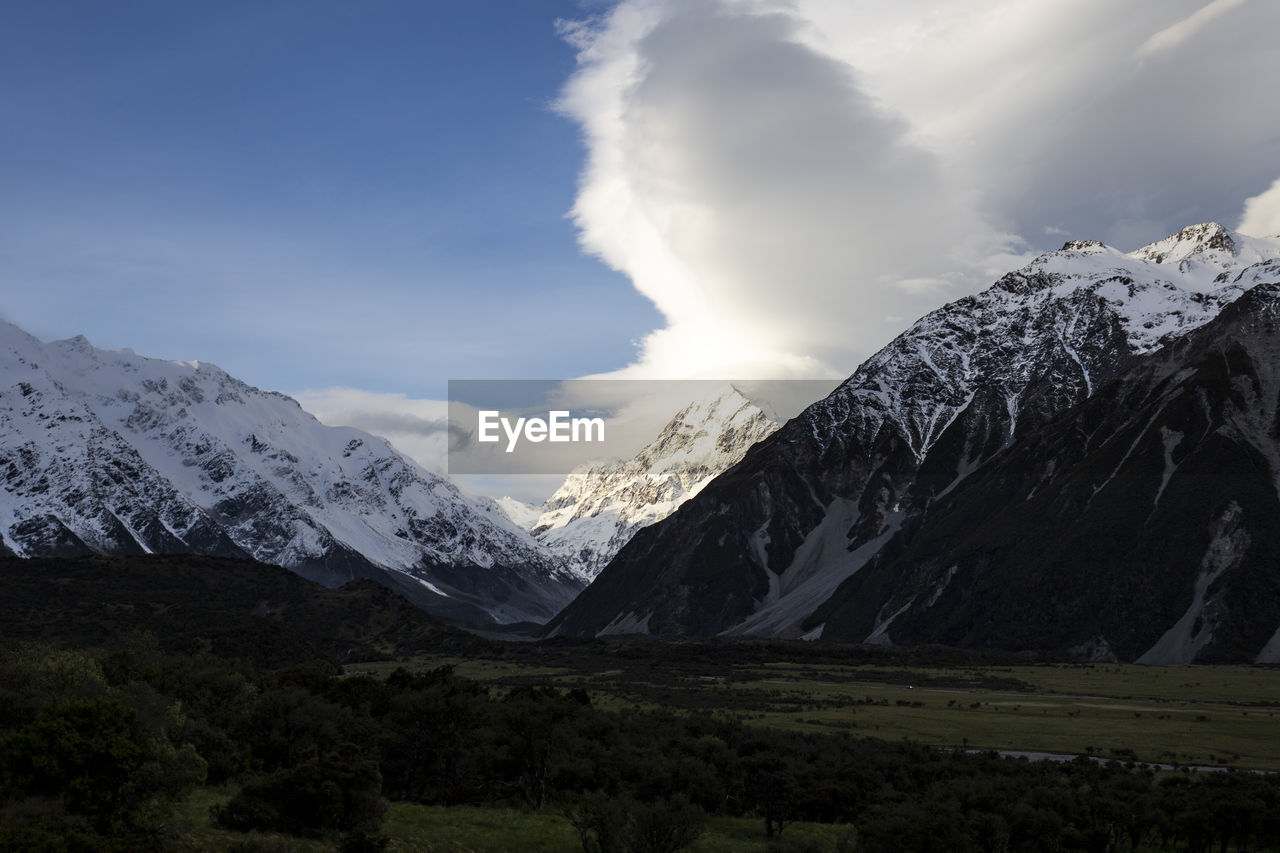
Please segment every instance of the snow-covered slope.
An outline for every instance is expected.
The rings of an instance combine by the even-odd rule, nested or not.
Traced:
[[[508,496],[493,499],[499,510],[505,514],[507,518],[522,530],[532,530],[537,524],[544,511],[542,504],[534,504]]]
[[[703,399],[692,402],[674,415],[657,436],[629,461],[586,465],[568,475],[563,485],[542,506],[543,511],[531,528],[534,534],[584,580],[592,579],[637,530],[666,517],[701,490],[712,479],[739,461],[749,448],[780,426],[730,384]]]
[[[712,482],[679,513],[638,533],[581,596],[548,626],[553,631],[595,635],[614,625],[642,626],[654,634],[738,633],[817,637],[823,627],[811,618],[839,587],[894,541],[910,535],[934,502],[945,497],[1027,431],[1033,433],[1123,374],[1144,354],[1155,352],[1211,321],[1224,308],[1261,283],[1280,281],[1280,239],[1249,239],[1211,223],[1197,225],[1128,255],[1093,241],[1074,241],[1001,278],[991,289],[932,311],[864,364],[842,386],[764,441],[745,461]],[[867,639],[888,640],[892,590],[878,588]]]
[[[1035,380],[1048,369],[1064,369],[1065,386],[1054,390],[1076,402],[1114,374],[1119,363],[1134,355],[1149,352],[1209,321],[1226,305],[1260,282],[1274,280],[1280,267],[1280,238],[1261,239],[1232,234],[1219,225],[1204,223],[1127,255],[1095,241],[1072,241],[1005,276],[983,294],[954,302],[925,316],[868,361],[835,393],[809,411],[816,416],[826,415],[828,429],[851,426],[867,437],[887,421],[908,443],[921,461],[944,430],[978,393],[995,391],[1006,400],[1012,430]]]
[[[0,495],[0,537],[6,550],[28,556],[90,553],[192,552],[244,556],[288,567],[321,582],[336,584],[356,576],[372,576],[402,591],[428,609],[452,618],[507,621],[547,618],[582,586],[527,535],[489,504],[467,499],[451,484],[395,452],[386,441],[355,429],[323,426],[287,396],[250,387],[210,364],[158,360],[93,348],[83,337],[45,344],[9,324],[0,324],[0,463],[5,489]]]

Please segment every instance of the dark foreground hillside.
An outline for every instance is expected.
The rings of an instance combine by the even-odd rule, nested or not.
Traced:
[[[147,631],[174,651],[206,651],[225,658],[243,658],[265,668],[280,668],[318,657],[340,663],[375,660],[427,650],[460,652],[481,650],[490,643],[445,625],[374,581],[356,580],[338,589],[328,589],[281,568],[251,561],[188,555],[38,559],[0,558],[0,580],[5,602],[0,620],[0,641],[47,640],[87,647],[103,647],[135,631]]]

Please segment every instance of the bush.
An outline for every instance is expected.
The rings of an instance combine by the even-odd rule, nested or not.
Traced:
[[[675,853],[693,844],[702,834],[706,817],[702,809],[682,797],[660,800],[650,803],[639,803],[609,797],[600,791],[582,798],[566,815],[578,833],[584,853],[612,853],[619,850],[628,853]]]
[[[31,723],[6,738],[0,751],[0,763],[11,791],[57,799],[68,814],[84,816],[98,833],[130,833],[151,828],[161,810],[205,779],[205,764],[190,746],[175,747],[164,730],[147,732],[139,722],[136,710],[113,699],[76,700],[44,708]]]
[[[381,778],[376,762],[359,759],[353,749],[277,771],[247,784],[226,805],[213,809],[214,819],[224,827],[241,831],[272,830],[301,835],[317,835],[327,831],[346,831],[377,832],[387,807],[381,796]]]
[[[566,817],[577,831],[584,853],[608,853],[622,849],[629,818],[628,809],[624,803],[601,792],[585,795],[574,807],[566,811]]]
[[[706,817],[702,809],[689,803],[683,796],[637,806],[632,811],[627,848],[630,853],[675,853],[693,844],[702,835]]]
[[[390,839],[386,836],[378,834],[370,834],[357,830],[344,835],[339,845],[337,853],[385,853],[389,849]]]

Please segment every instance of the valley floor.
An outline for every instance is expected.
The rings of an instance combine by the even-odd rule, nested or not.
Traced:
[[[1280,738],[1280,668],[1263,666],[1150,667],[1066,664],[1005,652],[758,640],[674,642],[555,639],[536,643],[499,643],[449,629],[370,582],[327,591],[272,567],[202,558],[95,559],[82,561],[8,561],[0,650],[0,850],[234,850],[238,853],[626,849],[866,851],[1032,849],[1044,838],[1066,851],[1280,849],[1280,774]],[[1099,761],[1031,762],[988,755],[989,750],[1092,756]],[[657,827],[680,836],[663,847],[636,847],[641,834]],[[1263,771],[1259,774],[1142,769],[1135,763]]]
[[[649,660],[615,662],[615,668],[588,671],[608,663],[593,657],[576,665],[570,656],[554,656],[544,666],[529,658],[519,661],[431,656],[413,660],[410,669],[453,665],[457,674],[498,687],[535,684],[586,688],[599,708],[672,708],[742,714],[748,723],[799,731],[849,731],[858,735],[955,748],[1082,755],[1150,763],[1280,771],[1280,668],[1252,666],[1154,667],[1116,664],[971,665],[940,667],[788,661],[722,664],[710,653],[704,667],[686,660],[664,668]],[[360,665],[357,671],[377,673],[404,663]]]

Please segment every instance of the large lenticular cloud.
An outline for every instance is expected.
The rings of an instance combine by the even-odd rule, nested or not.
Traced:
[[[852,69],[800,43],[796,15],[725,3],[624,4],[597,30],[577,32],[585,64],[564,95],[563,105],[585,128],[592,153],[575,212],[585,246],[622,271],[664,312],[669,326],[646,340],[645,367],[659,372],[763,369],[756,362],[770,361],[784,371],[804,374],[842,368],[852,338],[881,338],[932,301],[940,266],[919,259],[919,245],[955,246],[984,230],[978,216],[963,203],[930,153],[912,142],[905,121],[861,91]]]
[[[1280,3],[1155,0],[1117,4],[1096,0],[954,3],[926,0],[893,4],[823,0],[624,0],[599,20],[565,26],[581,65],[563,93],[560,108],[582,126],[589,153],[574,214],[584,247],[624,273],[665,314],[666,326],[647,337],[630,375],[812,375],[847,372],[920,313],[983,286],[1026,251],[1052,248],[1064,235],[1101,238],[1128,249],[1194,221],[1218,218],[1233,226],[1245,201],[1274,181],[1280,162],[1280,123],[1265,90],[1280,71],[1276,46],[1265,35]]]

